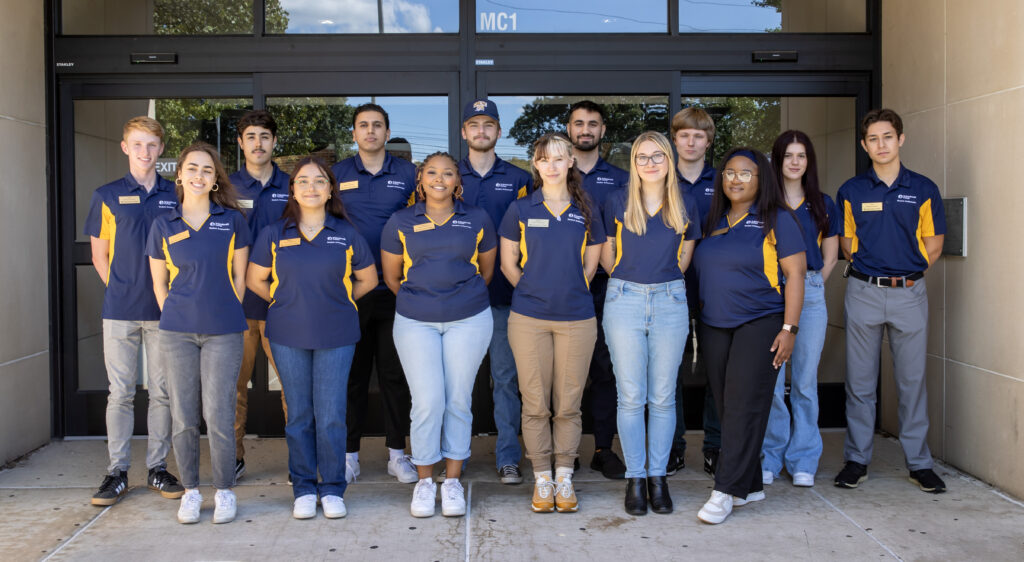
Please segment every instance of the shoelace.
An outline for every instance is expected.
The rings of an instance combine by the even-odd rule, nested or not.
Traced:
[[[107,475],[104,479],[99,489],[101,491],[106,491],[115,488],[118,478],[112,475]]]
[[[501,470],[501,474],[504,478],[504,476],[516,476],[516,469],[510,465],[504,465]]]
[[[549,480],[539,480],[535,482],[538,495],[542,498],[548,498],[555,490],[555,483]]]
[[[217,494],[215,499],[219,501],[219,506],[221,509],[230,508],[234,506],[236,499],[233,494]]]
[[[186,493],[183,497],[183,506],[187,509],[196,509],[201,506],[202,500],[202,496],[197,493]]]
[[[426,484],[417,484],[414,493],[417,499],[422,500],[432,500],[435,492],[435,489],[433,483],[428,483]]]
[[[445,484],[441,486],[446,495],[448,499],[457,499],[459,495],[463,494],[463,488],[461,484],[457,481],[455,481],[454,484]]]
[[[567,478],[563,478],[560,482],[557,483],[556,494],[561,494],[563,498],[567,499],[571,497],[573,492],[573,488],[571,479]]]

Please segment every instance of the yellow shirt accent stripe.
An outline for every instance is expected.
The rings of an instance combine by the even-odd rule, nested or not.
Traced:
[[[555,213],[548,205],[546,201],[543,203],[545,207],[553,217],[558,218],[563,214],[569,209],[572,203],[567,203],[560,213]]]
[[[445,220],[439,223],[435,221],[427,215],[428,220],[432,223],[437,226],[442,226],[448,222],[454,215],[456,213],[452,212]]]
[[[765,238],[762,249],[764,262],[763,266],[765,275],[771,287],[781,294],[778,271],[779,268],[774,229],[772,229]]]
[[[406,238],[405,234],[400,230],[398,230],[398,235],[403,247],[402,253],[403,259],[403,272],[400,284],[404,283],[407,280],[409,268],[410,270],[412,263],[411,257],[408,252]]]
[[[109,240],[108,257],[108,267],[106,279],[109,285],[110,274],[114,257],[116,236],[116,219],[108,206],[103,202],[101,210],[102,212],[101,229],[99,238]]]
[[[345,258],[345,269],[343,281],[347,296],[352,305],[358,310],[358,308],[352,296],[353,287],[351,278],[352,274],[352,259],[354,252],[354,248],[350,245],[346,251]]]
[[[615,241],[615,259],[612,270],[608,272],[609,274],[614,272],[614,271],[618,266],[621,260],[622,254],[622,236],[623,224],[616,217],[615,222],[616,226]]]
[[[588,235],[584,234],[583,241],[581,245],[581,271],[583,275],[584,280],[589,291],[589,285],[590,281],[587,277],[585,270],[585,253],[587,246],[587,236]]]
[[[518,191],[517,195],[517,199],[523,198],[527,196],[528,195],[527,190],[527,186],[523,185]]]
[[[165,263],[169,273],[168,286],[168,291],[172,286],[174,281],[179,272],[179,268],[174,264],[169,252],[167,240],[165,237],[162,241],[162,249],[165,259]]]
[[[470,262],[474,267],[477,270],[478,274],[482,274],[478,261],[479,255],[479,244],[481,243],[484,233],[482,227],[478,232],[476,239],[474,251],[473,255]]]
[[[917,237],[919,250],[927,263],[931,264],[924,241],[924,237],[930,237],[935,236],[935,230],[931,205],[931,199],[927,199],[919,208],[919,217],[917,233]]]
[[[272,257],[271,264],[271,277],[270,292],[271,301],[270,305],[272,306],[274,302],[274,296],[279,285],[279,279],[276,267],[277,265],[277,253],[278,247],[277,243],[271,242],[271,253]]]
[[[407,207],[410,207],[415,205],[416,201],[416,190],[414,189],[410,195],[407,201]]]
[[[519,263],[521,269],[525,270],[525,265],[527,261],[526,227],[524,223],[520,220],[519,225],[521,234],[520,239],[520,250],[521,254],[520,265]]]
[[[228,278],[231,285],[231,289],[235,294],[239,302],[242,302],[244,296],[238,294],[235,287],[233,272],[233,260],[235,249],[234,241],[235,243],[236,234],[233,233],[229,243],[227,259]]]
[[[858,250],[858,239],[856,235],[856,226],[850,201],[844,201],[844,237],[852,239],[851,248],[851,254],[855,254]]]

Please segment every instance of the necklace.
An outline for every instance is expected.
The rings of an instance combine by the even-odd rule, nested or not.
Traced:
[[[308,238],[313,236],[319,232],[323,227],[324,222],[314,225],[308,225],[300,222],[300,229]]]

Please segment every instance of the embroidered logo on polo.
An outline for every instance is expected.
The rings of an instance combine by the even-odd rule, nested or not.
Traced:
[[[595,183],[599,184],[608,185],[616,185],[616,182],[614,178],[605,176],[597,176],[595,179]]]
[[[585,219],[583,215],[578,213],[568,212],[566,215],[567,221],[576,223],[581,224],[585,224]]]
[[[328,236],[325,240],[326,244],[341,245],[347,246],[347,240],[345,237],[337,236]]]
[[[406,182],[402,180],[396,180],[389,179],[387,182],[387,187],[395,189],[404,190],[406,187]]]
[[[158,207],[161,209],[171,209],[177,206],[177,200],[158,200]]]
[[[472,221],[462,220],[451,220],[451,227],[472,229],[473,227]]]
[[[754,228],[763,229],[764,225],[763,221],[753,218],[748,218],[744,223],[744,227],[750,228]]]
[[[207,223],[210,230],[225,231],[232,231],[232,226],[231,222],[217,222],[211,221]]]
[[[496,182],[494,185],[494,191],[503,191],[510,192],[515,191],[515,185],[511,183],[500,183]]]
[[[918,204],[917,195],[911,194],[899,194],[897,200],[898,203]]]
[[[287,202],[289,196],[288,193],[281,193],[275,192],[271,194],[271,200],[275,202]]]

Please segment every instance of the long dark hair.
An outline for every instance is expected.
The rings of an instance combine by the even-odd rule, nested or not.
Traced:
[[[753,154],[757,170],[758,191],[755,203],[758,211],[759,219],[763,225],[763,230],[766,235],[774,228],[777,210],[783,207],[784,202],[775,175],[775,170],[765,155],[756,149],[749,147],[738,147],[730,150],[721,161],[717,170],[714,185],[714,192],[710,209],[704,230],[703,237],[707,238],[716,229],[719,222],[731,206],[729,199],[725,196],[723,187],[725,166],[735,156],[740,155],[748,158]]]
[[[184,191],[180,181],[180,174],[187,155],[193,152],[203,152],[209,155],[213,162],[215,170],[215,181],[216,189],[209,192],[210,201],[223,208],[232,209],[245,213],[238,204],[237,192],[231,182],[222,164],[217,149],[207,143],[198,141],[185,148],[180,154],[177,160],[178,176],[175,181],[177,198],[179,203],[183,202]]]
[[[301,210],[295,198],[294,187],[295,179],[299,171],[308,164],[314,164],[326,178],[331,186],[330,197],[325,205],[325,210],[328,214],[340,219],[348,220],[335,177],[325,162],[316,156],[306,156],[297,162],[293,168],[289,184],[289,194],[287,203],[281,217],[285,219],[285,226],[298,225],[301,214]]]
[[[565,134],[558,132],[545,134],[535,141],[532,147],[530,161],[534,184],[534,191],[540,190],[543,186],[543,179],[534,164],[536,158],[549,156],[555,154],[563,154],[569,158],[573,158],[572,143]],[[589,198],[583,188],[582,176],[574,161],[572,167],[568,170],[567,181],[568,192],[572,201],[580,210],[584,216],[586,230],[590,233],[591,219],[591,210]]]
[[[811,214],[819,233],[824,234],[828,232],[828,219],[823,196],[820,189],[815,150],[809,136],[800,130],[789,130],[784,132],[775,140],[771,152],[771,160],[776,172],[776,178],[785,201],[783,163],[786,151],[789,145],[795,143],[802,144],[805,148],[807,159],[807,164],[805,172],[801,178],[801,182],[804,192],[804,198],[808,202]]]

